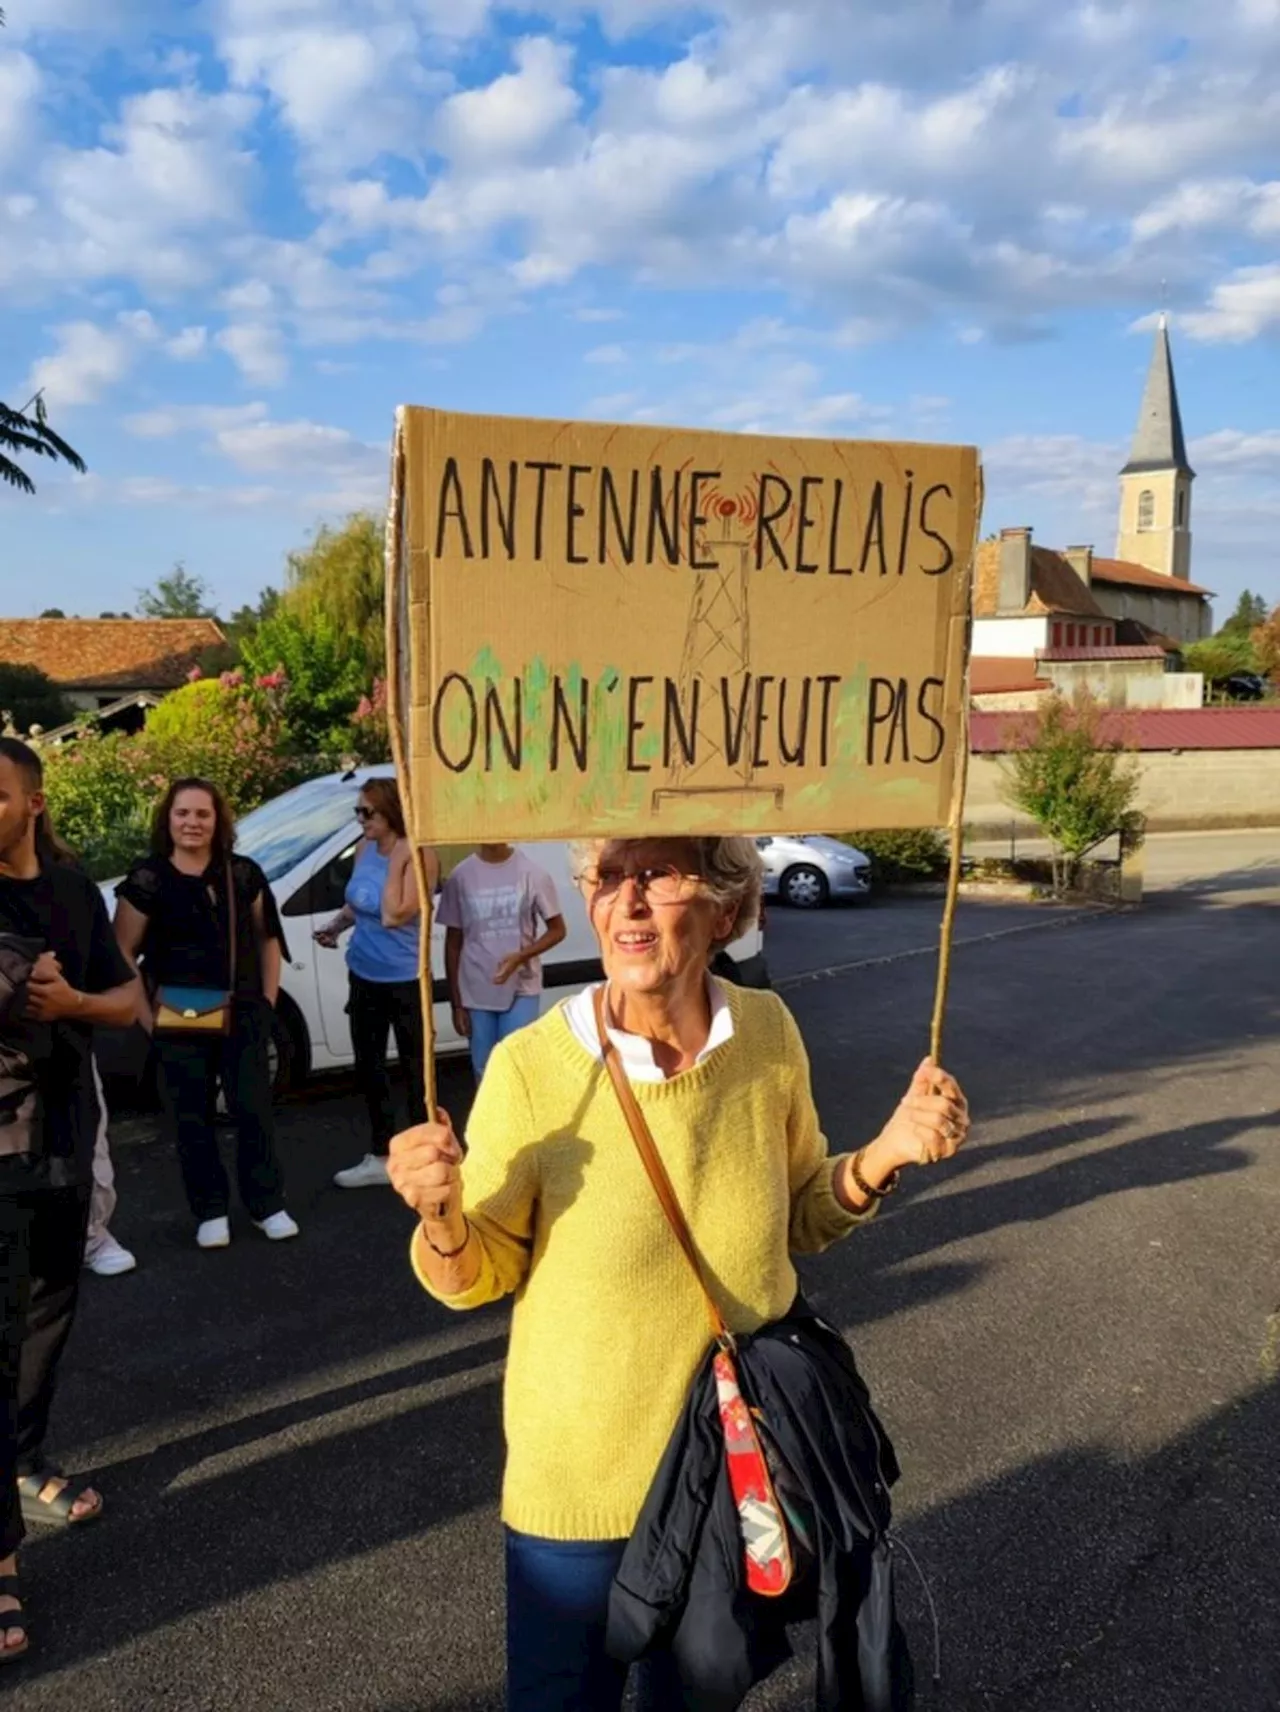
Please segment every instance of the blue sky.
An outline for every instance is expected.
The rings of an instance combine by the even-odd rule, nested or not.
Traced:
[[[52,418],[88,460],[86,478],[42,471],[36,500],[0,492],[0,611],[121,609],[180,558],[229,610],[281,576],[284,556],[322,520],[381,503],[396,403],[854,436],[972,440],[984,449],[988,529],[1031,522],[1041,542],[1114,548],[1117,473],[1136,417],[1154,312],[1167,301],[1195,484],[1193,577],[1220,593],[1219,617],[1245,585],[1280,600],[1280,0],[710,0],[700,8],[649,0],[512,8],[471,0],[8,0],[0,48],[0,397],[15,405],[43,386]]]

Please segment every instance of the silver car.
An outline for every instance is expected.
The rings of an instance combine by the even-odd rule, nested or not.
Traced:
[[[758,837],[757,842],[765,869],[764,893],[798,908],[818,908],[837,900],[863,899],[870,891],[870,860],[866,855],[830,836],[804,836]]]

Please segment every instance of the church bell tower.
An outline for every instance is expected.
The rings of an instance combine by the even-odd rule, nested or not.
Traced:
[[[1121,472],[1120,515],[1116,558],[1141,565],[1171,579],[1189,580],[1191,551],[1191,487],[1195,476],[1188,463],[1169,343],[1167,317],[1161,314],[1129,460]]]

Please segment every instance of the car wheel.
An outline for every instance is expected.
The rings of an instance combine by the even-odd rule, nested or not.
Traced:
[[[281,994],[277,1002],[268,1048],[272,1090],[275,1097],[280,1098],[299,1087],[309,1073],[309,1043],[305,1021],[297,1007],[286,995]]]
[[[795,908],[813,909],[822,907],[828,902],[829,886],[826,878],[818,868],[807,864],[801,864],[790,869],[783,875],[780,885],[780,892],[788,904]]]

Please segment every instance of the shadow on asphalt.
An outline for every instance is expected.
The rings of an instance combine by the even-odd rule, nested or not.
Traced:
[[[1269,890],[1275,891],[1280,884],[1280,865],[1254,865],[1207,876],[1191,878],[1172,884],[1152,888],[1145,893],[1143,907],[1162,909],[1184,907],[1196,900],[1229,900],[1237,894]],[[1232,908],[1230,901],[1217,901],[1214,908]],[[1280,905],[1274,905],[1276,912],[1280,916]]]
[[[1280,1443],[1280,1387],[1273,1382],[1223,1409],[1150,1456],[1129,1463],[1090,1448],[1039,1459],[913,1521],[902,1531],[928,1577],[942,1619],[942,1686],[931,1685],[932,1642],[929,1621],[910,1568],[899,1562],[899,1595],[919,1678],[919,1712],[1181,1712],[1214,1706],[1237,1712],[1273,1712],[1280,1703],[1280,1652],[1275,1639],[1275,1545],[1280,1533],[1280,1488],[1275,1477],[1276,1446]],[[794,1667],[747,1702],[753,1712],[812,1712],[812,1684],[807,1668]],[[1029,1542],[1055,1567],[1052,1575],[1027,1575]]]
[[[954,1262],[924,1267],[910,1263],[937,1248],[963,1242],[1010,1225],[1034,1224],[1099,1198],[1243,1169],[1252,1162],[1247,1149],[1230,1145],[1239,1137],[1280,1124],[1280,1110],[1244,1119],[1236,1117],[1192,1125],[1160,1135],[1129,1138],[1112,1148],[1091,1148],[1038,1171],[914,1202],[909,1179],[899,1205],[858,1232],[859,1264],[855,1275],[819,1266],[812,1298],[827,1316],[846,1327],[915,1307],[973,1283],[982,1272],[975,1264]],[[999,1145],[1003,1157],[1026,1156],[1103,1136],[1129,1120],[1117,1117],[1061,1126]],[[985,1163],[980,1149],[960,1158],[953,1180]]]

